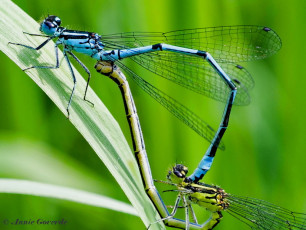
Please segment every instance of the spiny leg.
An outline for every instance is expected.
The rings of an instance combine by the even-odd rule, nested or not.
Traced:
[[[89,82],[91,78],[91,74],[87,67],[71,52],[69,51],[66,52],[69,53],[82,67],[88,75],[88,79],[87,82],[84,96],[84,100],[88,102],[93,106],[95,105],[90,101],[86,99],[87,89],[88,91]]]
[[[69,112],[69,108],[71,103],[72,97],[74,93],[76,84],[76,80],[71,64],[65,51],[64,52],[64,56],[67,62],[72,75],[74,84],[71,94],[66,110],[68,115],[67,114],[68,119],[70,114]],[[56,65],[54,66],[32,66],[25,69],[22,70],[25,71],[32,68],[52,69],[56,69],[59,68],[58,46],[58,45],[56,42],[54,48],[55,49],[56,63]],[[49,38],[37,47],[33,47],[26,45],[18,43],[13,43],[9,42],[9,44],[18,45],[27,48],[35,50],[39,50],[40,49],[44,46],[51,40],[55,37],[53,36],[49,37],[47,37]],[[26,34],[33,36],[41,36],[41,35],[26,33],[28,32],[23,32]]]
[[[169,216],[164,218],[158,221],[164,221],[164,220],[173,218],[177,211],[179,206],[179,203],[181,199],[181,194],[178,194],[174,207],[170,215]]]
[[[66,109],[68,116],[67,118],[69,118],[70,112],[69,114],[69,109],[72,99],[75,89],[77,81],[76,82],[76,78],[74,72],[72,68],[72,66],[69,59],[67,54],[65,50],[62,52],[64,52],[64,56],[66,60],[72,76],[74,85],[73,84],[73,89],[72,89],[68,104]]]
[[[172,209],[176,206],[172,205],[166,205],[167,208],[172,208]],[[186,207],[182,206],[178,206],[177,208],[179,209],[184,208]]]
[[[45,46],[46,44],[54,38],[55,38],[55,36],[51,36],[50,38],[48,35],[48,39],[43,42],[43,43],[36,47],[34,47],[18,43],[16,43],[8,42],[8,44],[18,45],[20,46],[34,50],[38,50]],[[23,32],[32,36],[39,36],[41,35],[31,34],[30,34],[26,32]]]
[[[185,209],[185,218],[186,228],[184,229],[189,230],[189,224],[190,226],[189,219],[189,204],[187,203],[185,195],[183,195],[182,199]]]
[[[34,34],[26,32],[22,32],[27,35],[34,36],[46,37],[50,37],[51,36],[40,34]]]
[[[150,226],[156,223],[169,219],[173,218],[176,213],[179,206],[179,203],[181,199],[181,194],[178,194],[177,199],[176,199],[174,207],[170,215],[157,221],[152,223],[148,226],[147,230],[151,227]]]
[[[56,65],[54,66],[32,66],[22,70],[25,71],[33,68],[42,69],[55,69],[59,68],[59,61],[58,52],[58,48],[57,44],[54,45],[56,60]]]
[[[30,49],[38,51],[39,50],[43,47],[50,41],[54,38],[56,37],[54,36],[50,36],[38,34],[34,34],[26,32],[24,32],[22,33],[32,36],[36,36],[47,37],[49,38],[39,45],[40,46],[34,47],[18,43],[7,42],[9,43],[7,44],[11,44],[21,46]],[[56,59],[56,65],[54,66],[32,66],[25,69],[22,70],[25,71],[29,69],[35,68],[50,69],[55,69],[59,68],[58,48],[58,44],[56,43],[54,47],[55,51]]]
[[[56,59],[56,65],[54,66],[33,66],[23,69],[23,71],[25,71],[33,68],[42,69],[55,69],[59,68],[59,64],[58,49],[58,44],[55,44],[54,47]],[[38,50],[40,49],[48,43],[54,37],[50,37],[40,45],[37,48],[26,45],[18,43],[13,43],[9,42],[9,44],[17,45],[34,50]]]
[[[193,222],[197,224],[198,224],[197,218],[193,209],[191,203],[188,202],[188,206],[190,210],[192,217]]]

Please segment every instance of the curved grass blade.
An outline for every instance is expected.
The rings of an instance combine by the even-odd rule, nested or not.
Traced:
[[[110,209],[114,211],[122,212],[128,214],[138,216],[135,209],[130,205],[120,201],[115,200],[111,198],[101,195],[92,193],[85,191],[69,188],[61,186],[32,181],[24,180],[12,179],[8,179],[2,178],[0,181],[0,193],[20,194],[25,195],[30,195],[42,197],[46,197],[66,200],[93,206]]]
[[[143,190],[142,182],[135,159],[117,123],[93,91],[89,90],[88,96],[94,104],[94,108],[83,100],[84,90],[86,85],[84,80],[74,68],[78,82],[74,99],[72,103],[70,122],[78,129],[110,171],[124,191],[146,225],[160,219],[155,209]],[[41,38],[32,37],[30,41],[23,33],[23,31],[36,33],[39,27],[38,23],[36,22],[12,2],[8,0],[2,0],[0,10],[0,49],[21,68],[25,68],[31,65],[41,65],[45,63],[55,63],[53,43],[48,44],[42,51],[35,52],[17,47],[8,46],[8,42],[13,42],[17,40],[22,43],[36,46],[42,42]],[[26,72],[35,82],[50,98],[65,115],[66,113],[66,108],[73,84],[69,70],[66,65],[61,65],[61,69],[51,70],[38,70],[34,69]],[[63,58],[62,53],[59,58]]]

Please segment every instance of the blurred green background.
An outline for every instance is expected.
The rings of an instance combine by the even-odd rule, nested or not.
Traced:
[[[304,71],[306,48],[304,42],[306,34],[305,23],[306,2],[295,0],[283,5],[277,0],[267,1],[230,0],[210,1],[197,0],[185,1],[141,1],[133,0],[69,1],[15,0],[16,4],[38,21],[48,14],[53,14],[61,17],[63,26],[73,29],[92,31],[102,34],[135,31],[169,31],[178,29],[228,25],[251,24],[272,27],[281,37],[283,46],[280,52],[268,59],[251,63],[244,63],[254,78],[256,85],[251,93],[252,103],[246,107],[234,107],[231,118],[229,128],[224,137],[226,151],[219,151],[211,171],[205,176],[205,182],[221,186],[230,193],[263,199],[294,211],[306,212],[306,199],[305,146],[306,82]],[[128,202],[123,192],[103,164],[83,138],[49,99],[14,63],[1,53],[0,58],[1,67],[0,102],[0,177],[5,178],[17,178],[68,186],[109,196],[116,199]],[[154,178],[164,179],[168,169],[176,162],[186,164],[191,170],[196,167],[209,144],[183,124],[137,87],[134,83],[130,83],[142,126],[150,163]],[[15,219],[57,219],[66,218],[70,223],[63,227],[45,226],[39,229],[146,229],[139,218],[116,212],[60,200],[19,195],[0,194],[0,222],[2,218]],[[136,66],[132,66],[136,72],[187,105],[215,128],[219,123],[225,105],[195,94],[172,84]],[[107,79],[96,73],[93,67],[95,61],[81,55],[77,55],[93,73],[91,85],[119,123],[127,139],[131,143],[121,97],[117,86]],[[226,213],[217,229],[247,229],[247,227]],[[170,205],[174,194],[162,194]],[[35,226],[17,226],[16,229],[35,229]],[[0,229],[6,229],[1,222]]]

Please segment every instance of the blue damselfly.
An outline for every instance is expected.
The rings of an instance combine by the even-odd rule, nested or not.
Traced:
[[[190,127],[201,136],[211,142],[215,142],[214,146],[224,149],[223,143],[219,143],[222,136],[223,131],[219,130],[220,136],[214,141],[215,131],[205,122],[187,108],[137,75],[123,63],[125,58],[129,58],[145,68],[180,85],[196,92],[217,100],[226,102],[228,107],[234,100],[233,90],[238,89],[235,103],[241,105],[249,104],[250,100],[248,92],[254,85],[252,76],[241,66],[234,63],[262,59],[272,55],[280,49],[281,41],[277,34],[270,28],[261,26],[227,26],[173,31],[166,33],[139,33],[133,32],[108,35],[101,35],[92,32],[69,30],[61,26],[61,19],[56,16],[49,16],[41,23],[40,30],[43,34],[24,33],[28,35],[48,37],[41,45],[34,47],[17,43],[9,43],[40,51],[51,39],[57,39],[55,46],[56,66],[32,66],[23,70],[34,68],[45,68],[52,69],[59,68],[58,45],[64,45],[63,53],[71,72],[74,84],[67,107],[68,114],[75,88],[76,80],[69,60],[69,56],[75,59],[88,74],[88,78],[84,96],[85,101],[91,75],[88,69],[72,52],[85,54],[97,60],[114,62],[130,75],[139,86],[184,123]],[[224,116],[223,121],[229,118]]]

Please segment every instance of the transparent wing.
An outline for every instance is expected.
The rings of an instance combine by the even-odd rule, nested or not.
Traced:
[[[176,117],[192,129],[201,136],[207,140],[211,143],[213,140],[215,133],[214,129],[208,124],[195,114],[186,107],[178,102],[174,99],[160,90],[155,87],[143,79],[135,73],[122,63],[119,60],[115,63],[124,71],[128,73],[128,76],[132,78],[136,82],[138,86],[151,96],[158,102],[162,105],[170,112]],[[218,147],[222,150],[226,149],[222,141]]]
[[[241,25],[239,26],[229,26],[211,27],[195,29],[180,30],[163,33],[147,33],[135,32],[114,34],[106,36],[102,36],[102,41],[110,41],[116,44],[128,47],[136,47],[148,45],[152,45],[158,43],[164,43],[209,52],[217,62],[226,62],[237,63],[246,61],[263,59],[276,53],[281,47],[281,40],[277,34],[271,29],[267,27],[247,25]]]
[[[149,55],[138,55],[131,58],[140,65],[149,70],[175,83],[195,92],[219,101],[225,102],[228,100],[229,88],[214,69],[202,58],[189,56],[176,53],[166,52],[156,52]],[[250,103],[250,97],[248,91],[254,87],[254,82],[251,76],[246,69],[239,65],[235,65],[226,63],[220,63],[221,68],[234,80],[238,88],[238,89],[234,105],[246,105]]]
[[[129,49],[159,43],[163,43],[201,50],[209,51],[218,62],[231,62],[254,60],[264,58],[273,54],[279,50],[281,46],[281,41],[277,34],[272,30],[266,27],[254,26],[230,26],[226,27],[218,27],[175,31],[166,33],[121,33],[102,37],[102,41],[105,45],[105,49]],[[189,89],[219,101],[226,102],[228,89],[218,74],[201,58],[166,51],[162,52],[147,53],[131,57],[135,62],[154,73],[159,75]],[[246,105],[250,103],[250,98],[248,91],[253,88],[254,82],[250,74],[240,66],[232,64],[221,64],[221,68],[236,82],[237,86],[240,86],[235,102],[236,105]]]
[[[202,58],[165,51],[163,52],[159,52],[140,54],[130,57],[134,61],[141,66],[154,73],[175,83],[195,92],[219,101],[226,102],[228,98],[229,88],[214,69]],[[235,101],[235,105],[246,105],[250,103],[250,97],[248,91],[254,87],[254,82],[248,71],[241,66],[230,63],[220,63],[220,65],[227,74],[235,81],[238,88],[237,95]],[[128,47],[111,45],[112,49],[125,49]]]
[[[253,198],[238,196],[234,195],[230,195],[227,198],[230,204],[228,210],[227,208],[228,213],[232,215],[247,224],[253,229],[268,230],[275,230],[288,229],[292,230],[299,229],[306,229],[306,214],[294,212],[277,206],[266,201],[261,200]]]
[[[195,49],[210,52],[218,62],[222,62],[221,66],[224,70],[235,82],[239,87],[235,102],[237,104],[244,105],[250,102],[248,91],[254,86],[254,82],[251,76],[245,69],[233,64],[242,61],[262,59],[273,54],[279,50],[281,46],[281,42],[277,34],[272,30],[266,27],[254,26],[226,26],[222,27],[217,27],[174,31],[166,33],[142,33],[136,32],[115,34],[106,36],[102,36],[101,40],[105,46],[105,49],[128,49],[160,43],[165,43],[182,47]],[[218,75],[206,61],[200,58],[185,55],[177,53],[163,52],[146,53],[140,55],[136,53],[131,59],[148,70],[189,89],[220,101],[226,101],[228,96],[228,88]],[[211,127],[185,107],[141,78],[120,62],[118,60],[116,64],[129,73],[139,86],[161,104],[182,121],[194,130],[200,135],[211,142],[215,133]],[[220,148],[224,148],[223,143]]]

